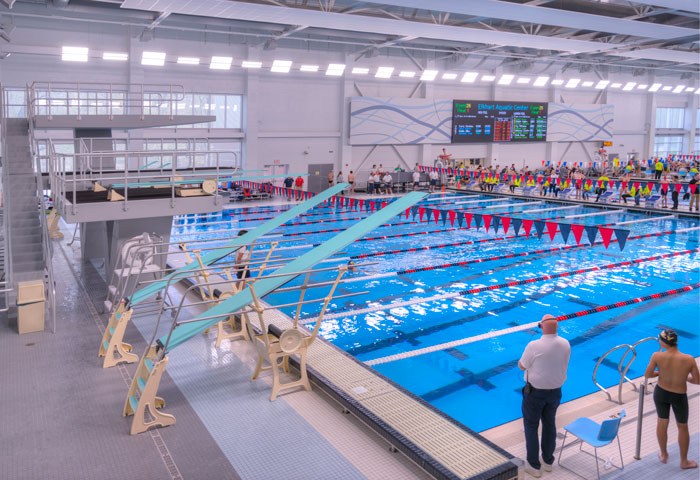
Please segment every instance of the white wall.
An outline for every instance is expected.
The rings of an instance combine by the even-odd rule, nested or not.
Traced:
[[[397,71],[405,69],[418,70],[410,58],[384,57],[356,60],[355,55],[307,50],[264,50],[258,45],[230,44],[225,37],[183,33],[168,39],[158,36],[150,42],[141,42],[134,28],[82,23],[49,24],[42,20],[33,20],[17,26],[13,34],[13,41],[3,49],[15,53],[0,62],[0,81],[5,86],[17,87],[36,81],[48,81],[182,84],[187,91],[246,95],[243,132],[227,132],[232,137],[244,136],[244,156],[249,169],[276,162],[291,165],[290,172],[304,172],[309,163],[333,163],[337,169],[365,170],[373,164],[410,167],[416,163],[430,164],[444,146],[457,158],[486,157],[494,163],[539,166],[543,160],[578,162],[592,161],[592,153],[599,145],[593,142],[580,144],[418,145],[370,147],[348,145],[348,99],[353,96],[449,98],[497,100],[548,101],[572,103],[607,103],[615,105],[614,145],[609,152],[649,154],[655,107],[683,105],[694,117],[700,95],[612,91],[602,92],[590,89],[566,89],[562,87],[526,88],[479,83],[466,85],[456,81],[419,85],[418,80],[396,78],[388,80],[350,76],[349,71],[354,63],[371,68],[388,64],[395,66]],[[348,71],[344,78],[332,78],[320,73],[271,74],[268,70],[249,71],[236,67],[226,72],[210,70],[207,65],[210,55],[234,56],[234,65],[245,59],[258,59],[267,63],[276,58],[320,65],[323,70],[329,62],[348,63]],[[60,45],[89,46],[93,55],[87,65],[60,61]],[[139,65],[143,50],[165,51],[169,55],[166,67],[146,67]],[[101,51],[128,51],[131,59],[123,64],[101,60]],[[222,136],[222,132],[178,129],[175,134],[183,136]],[[203,66],[176,65],[177,55],[202,57]],[[563,78],[575,77],[598,82],[599,78],[590,73],[567,71],[556,74]],[[630,80],[651,85],[655,78],[618,76],[611,80],[623,83]],[[433,67],[443,72],[450,68],[450,63],[433,61]],[[470,68],[452,65],[458,74]],[[696,85],[699,79],[689,79],[687,85]]]

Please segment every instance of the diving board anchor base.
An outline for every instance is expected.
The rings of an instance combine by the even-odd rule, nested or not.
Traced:
[[[121,363],[133,363],[138,361],[138,355],[131,353],[132,349],[131,345],[123,341],[125,330],[132,314],[132,309],[123,311],[123,302],[118,309],[113,312],[103,335],[98,353],[98,357],[104,357],[102,368],[108,368],[116,366]]]

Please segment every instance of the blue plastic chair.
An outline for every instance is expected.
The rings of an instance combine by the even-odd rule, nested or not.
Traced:
[[[576,437],[580,443],[580,451],[588,455],[595,457],[597,473],[597,478],[600,479],[599,460],[597,453],[597,449],[608,445],[617,438],[621,467],[610,463],[610,466],[620,470],[624,470],[624,465],[618,433],[622,418],[626,416],[624,408],[616,418],[612,418],[604,421],[600,424],[588,418],[580,418],[569,424],[564,427],[565,434],[558,460],[558,464],[563,468],[581,476],[581,475],[561,463],[561,457],[568,434],[571,434]],[[594,448],[594,454],[583,450],[584,442]]]

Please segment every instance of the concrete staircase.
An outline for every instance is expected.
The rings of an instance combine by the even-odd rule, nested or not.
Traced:
[[[11,264],[13,287],[20,281],[44,279],[45,261],[42,242],[43,240],[37,200],[37,184],[30,149],[29,126],[27,119],[6,118],[3,161],[5,183],[4,187],[5,215],[4,221],[9,223],[9,251],[8,259]],[[11,305],[16,297],[16,290],[12,296]]]

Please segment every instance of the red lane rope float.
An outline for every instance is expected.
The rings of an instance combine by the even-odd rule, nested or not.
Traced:
[[[448,268],[458,266],[464,266],[470,264],[514,258],[540,254],[586,247],[597,245],[604,245],[604,241],[599,241],[589,245],[584,244],[578,245],[565,245],[560,247],[556,247],[548,249],[541,249],[529,252],[515,253],[505,255],[469,260],[458,262],[408,269],[395,272],[398,275],[423,271],[427,271],[444,268]],[[628,237],[626,241],[654,237],[675,233],[675,231],[666,231]],[[611,244],[619,240],[610,240]]]
[[[700,288],[700,282],[679,288],[632,299],[594,308],[555,317],[556,321],[562,321],[580,317],[591,314],[609,310],[647,301],[690,291]]]
[[[641,258],[599,266],[595,266],[561,273],[529,278],[524,280],[512,281],[500,284],[481,287],[460,291],[458,295],[465,295],[479,293],[485,291],[495,290],[510,287],[524,285],[532,283],[588,273],[595,271],[607,270],[612,269],[629,266],[652,261],[700,252],[700,248],[687,250]]]

